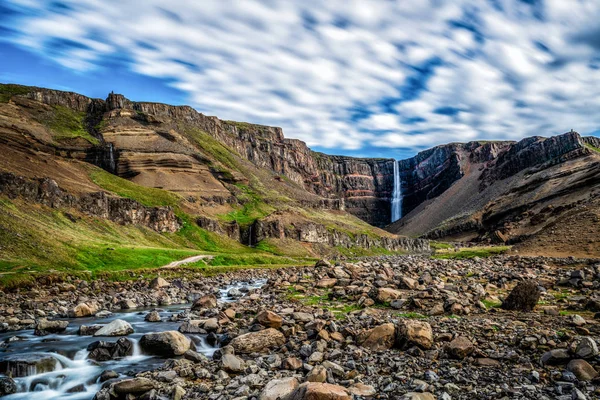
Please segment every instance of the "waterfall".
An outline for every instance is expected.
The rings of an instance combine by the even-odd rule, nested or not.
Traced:
[[[391,207],[391,221],[392,223],[398,220],[402,217],[402,198],[401,179],[400,175],[398,162],[394,159],[394,187],[392,196]]]
[[[108,143],[108,165],[111,173],[116,173],[116,166],[114,154],[114,146],[112,143]]]

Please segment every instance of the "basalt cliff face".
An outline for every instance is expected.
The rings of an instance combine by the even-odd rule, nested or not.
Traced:
[[[374,227],[383,227],[390,222],[390,198],[393,188],[394,161],[390,159],[365,159],[328,155],[311,151],[303,141],[284,138],[281,128],[222,120],[201,114],[190,107],[131,101],[121,95],[112,93],[104,100],[89,98],[75,93],[12,85],[0,85],[4,101],[0,101],[0,147],[8,156],[0,162],[0,172],[7,173],[1,192],[54,207],[72,207],[83,213],[109,219],[122,224],[142,225],[159,232],[175,232],[186,224],[169,207],[173,207],[189,216],[199,227],[253,246],[267,239],[296,240],[303,243],[343,248],[357,247],[428,252],[427,241],[401,238]],[[14,184],[19,178],[30,185],[50,181],[64,194],[57,203],[47,204],[36,195],[27,197],[24,192],[15,189]],[[159,200],[145,196],[141,202],[127,202],[138,197],[133,188],[111,176],[122,178],[142,188],[160,189],[170,195],[160,194]],[[265,228],[274,212],[290,223],[278,235]],[[87,209],[83,206],[90,198],[101,204],[98,209]],[[112,175],[107,175],[87,166],[96,165]],[[114,211],[123,208],[124,215]]]
[[[403,210],[404,218],[388,227],[389,231],[414,236],[422,236],[434,239],[453,239],[515,244],[525,252],[535,243],[544,243],[545,248],[552,247],[556,255],[563,255],[578,249],[584,254],[592,254],[599,245],[594,233],[598,230],[597,216],[599,211],[600,177],[600,140],[595,137],[582,137],[574,131],[547,138],[537,136],[524,139],[518,142],[475,142],[439,146],[421,153],[410,159],[399,162],[404,197]],[[554,236],[558,224],[564,228],[581,213],[586,213],[590,222],[582,231],[580,226],[570,229],[566,239]]]

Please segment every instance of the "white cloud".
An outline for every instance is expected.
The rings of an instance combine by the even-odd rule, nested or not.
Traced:
[[[233,3],[220,0],[183,0],[167,6],[160,0],[147,0],[142,8],[135,0],[66,0],[68,8],[58,13],[51,11],[51,1],[6,0],[28,14],[10,21],[0,21],[20,34],[6,39],[46,56],[67,67],[79,71],[93,70],[106,57],[116,53],[128,55],[134,72],[170,80],[172,85],[188,93],[191,104],[202,112],[219,117],[282,126],[287,136],[305,140],[308,144],[334,148],[359,149],[367,144],[384,147],[419,148],[455,141],[479,139],[515,139],[534,134],[551,135],[573,128],[585,133],[599,128],[600,71],[589,66],[599,50],[584,40],[572,41],[597,27],[600,4],[593,0],[578,1],[546,0],[541,10],[514,0],[498,0],[501,11],[488,2],[453,1],[407,0],[401,2],[348,0],[292,2],[248,0]],[[421,68],[434,58],[441,61],[422,82],[424,88],[406,99]],[[52,44],[58,39],[81,45],[56,51]],[[351,118],[357,108],[367,114],[363,120]]]

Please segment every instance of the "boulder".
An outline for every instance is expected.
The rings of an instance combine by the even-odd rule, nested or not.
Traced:
[[[160,277],[155,277],[150,283],[150,288],[154,289],[158,289],[170,286],[169,282],[164,279]]]
[[[152,311],[146,315],[144,319],[145,319],[146,322],[160,322],[161,320],[160,314],[156,311]]]
[[[581,381],[590,381],[598,376],[598,372],[586,361],[582,359],[576,359],[570,361],[567,366],[567,370],[573,372],[577,378]]]
[[[324,366],[320,365],[313,367],[308,373],[305,379],[309,382],[325,382],[327,379],[327,370]]]
[[[247,354],[256,352],[258,353],[263,352],[266,350],[278,347],[284,344],[286,340],[284,335],[280,332],[273,328],[269,328],[261,331],[248,333],[235,337],[230,343],[237,353]]]
[[[357,343],[363,347],[377,351],[390,349],[394,345],[395,337],[395,325],[392,323],[386,323],[365,331],[358,335],[357,339]]]
[[[140,340],[140,346],[146,353],[159,355],[169,357],[181,355],[190,349],[190,345],[191,343],[189,339],[179,332],[175,331],[166,331],[164,332],[144,334]]]
[[[0,374],[2,374],[16,378],[24,377],[54,371],[60,364],[55,358],[47,354],[39,353],[32,353],[30,354],[15,354],[5,355],[0,358]]]
[[[277,314],[267,310],[260,312],[256,317],[256,322],[265,327],[270,328],[279,329],[282,325],[283,318]]]
[[[351,396],[345,388],[341,386],[325,383],[307,382],[300,385],[286,400],[351,400]]]
[[[580,358],[587,359],[592,358],[598,355],[599,351],[596,342],[592,338],[588,337],[583,337],[577,345],[575,352],[576,356]]]
[[[72,309],[68,312],[69,317],[74,318],[88,317],[93,315],[93,311],[92,310],[86,303],[80,303],[77,305]]]
[[[243,372],[244,368],[244,364],[243,360],[232,354],[224,354],[221,359],[221,366],[224,371],[231,373],[239,373]]]
[[[211,294],[207,294],[195,300],[191,308],[191,310],[195,311],[217,307],[217,300],[216,296]]]
[[[84,325],[80,325],[78,332],[79,335],[84,336],[92,336],[94,333],[103,328],[103,325],[100,325],[97,324],[88,326]]]
[[[151,379],[143,378],[139,377],[139,378],[128,379],[117,382],[113,384],[112,388],[114,392],[118,395],[125,396],[130,394],[137,395],[142,394],[154,389],[154,383]]]
[[[401,400],[436,400],[435,396],[431,393],[425,392],[421,393],[415,392],[409,392],[400,397]]]
[[[204,328],[204,324],[206,320],[190,320],[182,323],[179,328],[178,327],[179,332],[186,333],[195,333],[206,334],[207,332]]]
[[[42,319],[38,321],[35,329],[34,334],[38,336],[44,336],[53,333],[57,333],[64,332],[70,323],[68,321],[52,320]]]
[[[510,293],[506,299],[502,304],[502,308],[508,310],[513,310],[527,312],[532,311],[537,304],[541,294],[538,283],[532,280],[519,282],[517,285]]]
[[[133,344],[128,338],[121,338],[116,342],[96,341],[87,346],[87,350],[89,351],[88,358],[97,361],[107,361],[125,357],[133,354]]]
[[[95,337],[104,336],[108,336],[112,337],[117,336],[125,336],[134,333],[134,331],[132,327],[129,323],[121,319],[117,319],[104,326],[93,334]]]
[[[553,349],[543,354],[540,360],[542,365],[554,365],[565,364],[570,360],[570,355],[567,349],[558,348],[560,349]]]
[[[320,279],[320,280],[316,282],[315,286],[318,288],[330,288],[334,287],[337,283],[337,279],[333,278],[323,278],[325,279]]]
[[[288,396],[298,388],[299,384],[297,379],[292,377],[292,378],[275,379],[268,382],[263,389],[259,397],[259,400],[279,400],[284,399]]]
[[[430,349],[433,344],[433,333],[430,324],[424,321],[420,321],[407,319],[399,321],[396,328],[396,338],[395,343],[399,348],[404,349],[416,345],[423,349]]]
[[[355,384],[348,388],[348,391],[355,396],[364,397],[369,397],[373,396],[377,394],[377,390],[372,386],[361,383],[355,383]]]
[[[0,397],[16,393],[17,391],[17,386],[15,382],[12,378],[8,377],[0,377]]]
[[[463,359],[472,353],[475,349],[473,343],[467,338],[463,336],[458,336],[449,343],[446,347],[446,351],[451,358],[459,359]]]
[[[400,291],[390,288],[379,288],[377,291],[376,299],[378,302],[385,303],[398,299],[403,295]]]

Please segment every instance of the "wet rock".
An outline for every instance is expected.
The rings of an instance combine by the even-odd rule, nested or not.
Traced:
[[[459,336],[452,340],[446,347],[446,351],[450,357],[458,359],[463,359],[472,353],[475,349],[473,343],[467,338],[463,336]]]
[[[341,386],[326,383],[308,382],[302,384],[291,394],[287,400],[351,400],[351,396],[345,388]]]
[[[508,310],[514,310],[528,312],[532,311],[537,304],[541,294],[538,283],[532,280],[520,282],[510,293],[506,299],[502,304],[502,308]]]
[[[258,332],[251,332],[235,337],[230,343],[237,353],[245,354],[256,352],[260,353],[266,350],[278,347],[284,344],[286,340],[284,335],[280,332],[272,328],[269,328]]]
[[[60,364],[55,358],[46,354],[39,354],[33,353],[31,354],[15,354],[5,355],[0,358],[0,373],[5,375],[14,377],[16,378],[30,376],[47,372],[53,372]]]
[[[107,336],[111,337],[118,336],[125,336],[134,333],[132,326],[127,322],[123,320],[119,319],[115,319],[94,333],[94,337]]]
[[[115,342],[97,341],[88,345],[87,350],[89,351],[88,358],[97,361],[107,361],[122,358],[133,354],[133,344],[128,338],[122,338]]]
[[[34,334],[38,336],[45,336],[52,333],[57,333],[64,332],[70,323],[67,321],[41,319],[38,322],[35,329]]]
[[[577,378],[581,381],[590,381],[598,376],[598,372],[586,361],[582,359],[576,359],[569,362],[567,366],[567,370],[574,373]]]
[[[399,321],[396,328],[396,346],[403,349],[416,345],[423,349],[430,349],[433,344],[433,332],[430,324],[424,321],[408,320],[409,319]]]
[[[190,349],[190,340],[178,331],[166,331],[165,332],[144,334],[140,340],[140,345],[143,350],[148,353],[169,357],[181,355]]]
[[[207,294],[199,298],[195,301],[194,302],[191,308],[192,311],[199,311],[204,309],[215,308],[217,305],[217,300],[216,296],[211,294]]]
[[[392,323],[387,323],[368,330],[358,335],[357,340],[358,344],[366,348],[373,350],[385,350],[389,349],[393,346],[395,339],[395,325]]]
[[[281,328],[283,319],[281,316],[273,312],[266,310],[259,312],[256,318],[256,322],[265,327],[277,329]]]
[[[99,382],[103,383],[109,380],[115,379],[119,377],[119,375],[117,372],[110,370],[105,370],[107,371],[103,371],[99,378]]]
[[[293,378],[287,378],[271,380],[266,384],[259,397],[259,400],[280,400],[285,399],[293,392],[298,388],[299,384],[297,379],[292,377]]]
[[[17,391],[17,386],[15,382],[12,378],[8,377],[0,377],[0,397],[16,393]]]
[[[156,311],[152,311],[146,315],[144,319],[145,319],[146,322],[160,322],[161,320],[160,314]]]
[[[92,325],[88,326],[84,325],[81,325],[78,330],[78,334],[82,336],[91,336],[96,332],[101,329],[102,329],[103,325]]]

